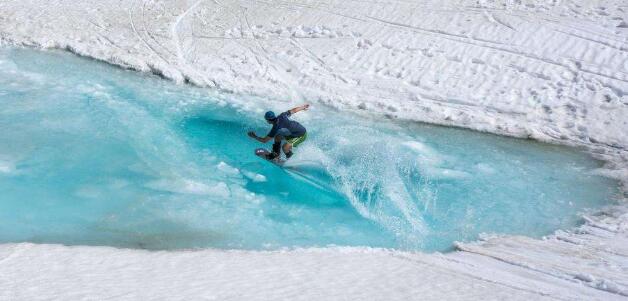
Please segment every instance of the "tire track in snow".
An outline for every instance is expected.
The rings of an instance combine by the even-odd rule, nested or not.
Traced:
[[[290,92],[299,99],[304,99],[303,95],[297,90],[292,87],[298,87],[298,80],[293,77],[285,71],[277,69],[276,66],[281,66],[281,64],[272,59],[269,52],[255,36],[253,33],[253,30],[249,22],[246,12],[247,8],[243,8],[240,12],[245,22],[244,23],[253,36],[253,39],[260,49],[262,50],[265,60],[269,62],[269,66],[272,67],[273,73],[283,81],[283,84],[289,92]],[[294,69],[295,65],[290,67]],[[219,1],[213,0],[217,3]],[[220,5],[224,7],[223,5],[219,4]]]
[[[111,40],[110,38],[96,30],[94,32],[100,37],[109,43],[116,48],[123,52],[126,52],[126,50],[124,49],[116,43]],[[108,32],[108,29],[103,27],[91,20],[92,19],[87,18],[86,21],[90,23],[93,26],[103,31]]]
[[[171,56],[175,56],[175,54],[170,51],[170,49],[159,42],[148,29],[146,25],[146,20],[145,9],[147,2],[147,0],[143,0],[141,8],[141,16],[142,26],[144,30],[144,31],[150,40],[151,40]]]
[[[601,41],[595,39],[582,36],[581,36],[577,34],[566,32],[558,29],[554,29],[554,31],[573,37],[597,44],[612,48],[618,50],[622,52],[628,52],[628,47],[624,46],[616,46],[611,44],[607,42]]]
[[[134,3],[137,1],[134,1],[128,11],[129,18],[132,29],[136,37],[153,53],[163,61],[167,64],[169,64],[169,61],[167,60],[158,52],[141,36],[136,27],[133,18],[133,8],[135,5]],[[145,64],[154,72],[156,72],[160,70],[158,70],[152,65],[148,63]]]
[[[503,26],[511,30],[516,32],[517,30],[510,25],[499,19],[492,13],[486,10],[484,10],[484,14],[490,22]]]
[[[505,258],[486,252],[479,248],[476,248],[472,245],[467,246],[463,244],[458,244],[457,249],[461,251],[487,257],[508,264],[533,271],[567,281],[579,284],[583,282],[578,278],[578,274],[574,274],[576,271],[567,271],[558,269],[552,272],[551,267],[547,270],[533,266],[524,262],[525,260],[521,259],[517,260],[516,258],[510,259]],[[599,286],[594,282],[585,282],[584,285],[602,291],[621,296],[628,296],[628,295],[623,292],[616,292]],[[500,254],[516,256],[518,254],[510,254],[503,251]]]
[[[366,15],[362,15],[363,18],[352,16],[330,11],[317,7],[295,4],[295,6],[299,6],[324,12],[368,23],[367,19],[369,19],[386,24],[397,27],[405,28],[411,31],[426,34],[433,34],[438,35],[442,38],[459,43],[465,43],[477,47],[489,48],[495,50],[508,53],[512,55],[519,56],[557,66],[573,71],[570,67],[566,65],[548,58],[537,57],[536,55],[501,47],[507,44],[485,40],[480,40],[462,35],[453,34],[439,30],[433,30],[387,20],[382,19]],[[580,68],[579,71],[593,75],[628,83],[628,79],[620,78],[615,76]],[[483,45],[480,43],[488,43],[500,46]],[[543,19],[547,21],[556,22],[558,21],[547,19]]]
[[[508,53],[512,55],[519,56],[545,63],[561,67],[573,71],[570,67],[566,65],[548,58],[540,57],[536,55],[491,45],[484,45],[480,44],[487,41],[481,41],[471,38],[448,33],[444,33],[440,31],[432,31],[406,24],[394,22],[372,17],[366,16],[368,18],[394,26],[408,29],[413,31],[415,30],[420,32],[426,31],[430,33],[445,35],[445,37],[441,37],[455,42],[464,43],[477,47],[486,48]],[[628,83],[628,79],[619,78],[615,76],[580,68],[578,71],[606,78]],[[506,45],[496,42],[489,42],[489,43],[501,45]],[[462,41],[453,37],[463,38]],[[479,42],[481,43],[476,43],[472,41]]]
[[[345,83],[349,83],[344,77],[334,71],[332,67],[330,67],[321,59],[317,56],[313,52],[306,48],[299,42],[293,37],[290,38],[292,44],[296,47],[303,53],[306,55],[311,57],[317,64],[331,75],[334,79],[338,79]]]
[[[174,23],[171,28],[171,36],[175,45],[177,54],[175,54],[180,64],[197,74],[208,86],[216,88],[220,87],[216,81],[212,79],[208,79],[203,73],[190,66],[190,65],[186,58],[183,50],[182,45],[178,32],[178,28],[182,20],[187,16],[189,12],[195,9],[198,5],[205,0],[199,0],[196,2],[177,17]]]
[[[558,297],[551,294],[539,291],[532,290],[525,288],[497,281],[492,280],[485,277],[478,276],[473,274],[461,271],[453,271],[446,268],[442,267],[422,261],[416,258],[411,258],[410,256],[403,254],[391,254],[392,257],[400,259],[414,264],[418,264],[431,267],[439,270],[443,273],[451,274],[453,278],[458,275],[463,275],[472,279],[497,285],[501,286],[515,290],[521,291],[532,294],[550,298],[557,300],[561,300],[566,301],[572,299]]]

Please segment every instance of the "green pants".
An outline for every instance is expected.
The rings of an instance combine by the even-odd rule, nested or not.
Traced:
[[[297,147],[300,144],[307,139],[307,133],[304,134],[304,135],[297,137],[286,139],[286,140],[288,143],[292,144],[293,147]]]

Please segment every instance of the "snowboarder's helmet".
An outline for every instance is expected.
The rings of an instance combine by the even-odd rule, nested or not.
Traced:
[[[276,117],[274,112],[272,111],[267,111],[264,116],[265,119],[271,121],[269,120],[274,120]]]

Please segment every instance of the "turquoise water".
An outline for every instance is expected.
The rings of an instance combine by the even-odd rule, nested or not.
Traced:
[[[268,249],[336,245],[386,247],[410,250],[450,251],[453,242],[475,240],[481,232],[522,234],[537,237],[579,224],[581,213],[613,202],[617,182],[592,174],[601,163],[574,149],[442,127],[366,119],[318,106],[294,117],[308,128],[309,138],[283,170],[254,156],[253,150],[261,145],[244,135],[251,128],[262,134],[269,129],[261,116],[266,109],[287,110],[289,105],[227,95],[212,95],[208,90],[176,85],[167,81],[65,54],[2,48],[0,56],[0,242],[28,242],[99,245],[155,249],[206,248]]]

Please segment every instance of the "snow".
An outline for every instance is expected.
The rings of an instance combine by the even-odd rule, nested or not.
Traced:
[[[235,168],[224,162],[220,162],[217,166],[217,169],[229,175],[239,175],[240,173],[239,169]]]
[[[194,181],[189,179],[162,179],[149,182],[146,186],[149,188],[157,190],[171,192],[187,194],[204,195],[226,197],[230,197],[230,192],[228,186],[223,182],[217,182],[211,185]]]
[[[131,69],[152,72],[173,80],[218,89],[223,93],[251,95],[274,100],[280,107],[307,101],[370,117],[414,120],[583,147],[608,163],[599,173],[621,179],[624,191],[620,205],[586,217],[583,227],[563,230],[542,240],[510,236],[487,237],[475,243],[458,244],[459,251],[441,255],[358,248],[329,248],[267,252],[210,250],[169,252],[154,252],[97,247],[71,247],[52,245],[12,244],[0,245],[0,300],[71,299],[363,299],[562,299],[611,300],[628,298],[628,207],[625,202],[628,171],[628,8],[623,1],[499,1],[309,1],[75,1],[11,0],[0,2],[0,43],[66,50]],[[200,194],[237,193],[225,185],[218,191],[210,191],[194,182],[170,183],[166,179],[155,182],[152,188]],[[0,174],[12,172],[12,164],[0,162]],[[433,170],[443,176],[464,176],[448,170]],[[240,173],[225,163],[219,167],[226,173]],[[421,155],[431,150],[408,144]],[[251,104],[241,104],[243,109],[263,111]],[[491,172],[490,166],[477,166],[480,172]],[[266,180],[245,172],[244,176]]]
[[[251,180],[255,182],[266,182],[267,180],[265,176],[263,175],[248,171],[244,171],[243,174],[246,177]]]
[[[107,247],[69,247],[54,245],[18,244],[0,246],[0,257],[2,268],[0,300],[41,300],[56,299],[89,300],[93,299],[140,300],[330,300],[363,299],[374,300],[443,299],[530,300],[553,299],[621,300],[621,296],[597,289],[590,289],[578,283],[527,270],[518,271],[505,263],[494,261],[486,262],[486,258],[477,259],[474,255],[457,254],[452,257],[376,249],[351,248],[303,249],[289,251],[257,252],[208,250],[175,252],[114,249]]]

